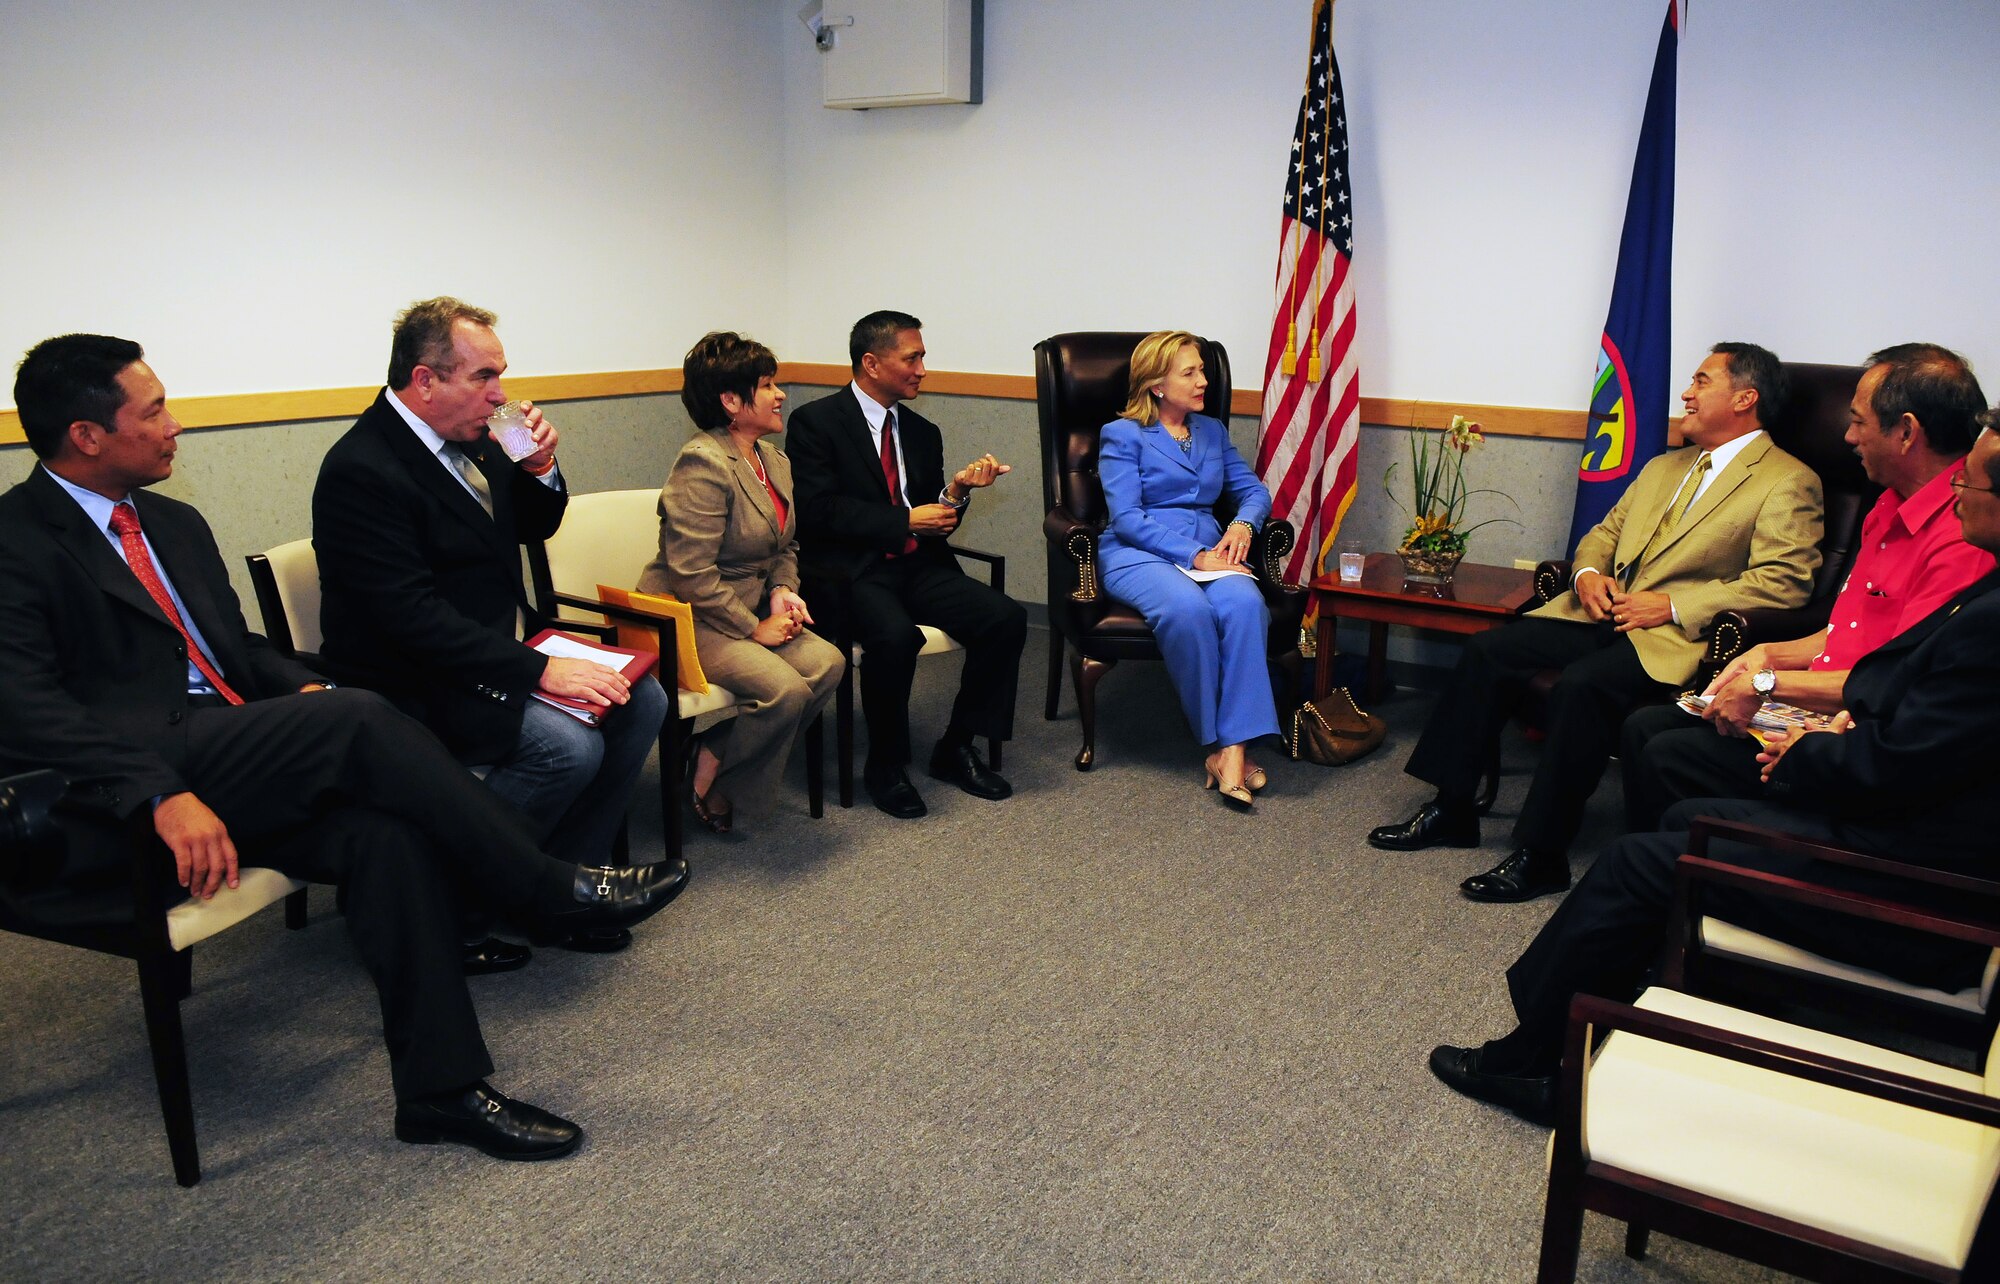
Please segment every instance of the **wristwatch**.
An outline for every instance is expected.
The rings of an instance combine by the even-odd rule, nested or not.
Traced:
[[[1772,668],[1766,667],[1754,674],[1752,678],[1752,688],[1764,701],[1768,701],[1774,696],[1777,674]]]

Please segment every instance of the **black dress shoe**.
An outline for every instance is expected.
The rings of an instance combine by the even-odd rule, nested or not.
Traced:
[[[532,1161],[560,1158],[576,1150],[584,1136],[580,1126],[531,1105],[508,1098],[481,1081],[461,1091],[398,1103],[395,1118],[395,1134],[399,1140],[414,1144],[435,1144],[446,1141],[469,1145],[496,1159]]]
[[[1404,824],[1379,826],[1369,833],[1367,841],[1371,846],[1381,849],[1403,851],[1421,850],[1435,846],[1476,847],[1480,843],[1477,813],[1469,806],[1447,806],[1435,799],[1419,808]]]
[[[1554,1126],[1556,1076],[1515,1076],[1490,1073],[1480,1069],[1481,1049],[1440,1045],[1430,1054],[1429,1067],[1436,1077],[1459,1093],[1510,1111],[1530,1122],[1545,1126]]]
[[[669,905],[684,889],[689,876],[686,860],[676,858],[655,863],[622,867],[578,867],[570,898],[562,907],[543,913],[539,929],[556,937],[591,928],[629,928]]]
[[[1519,848],[1490,870],[1464,880],[1460,885],[1462,894],[1475,901],[1502,903],[1524,902],[1545,895],[1567,891],[1571,881],[1566,857],[1536,852],[1527,848]]]
[[[898,769],[890,779],[882,780],[872,778],[866,781],[867,790],[875,806],[880,810],[898,819],[913,819],[927,815],[927,807],[904,771]]]
[[[933,754],[929,768],[930,777],[954,784],[969,794],[986,800],[1001,800],[1011,796],[1012,790],[1010,783],[989,768],[970,743],[957,746],[939,745]]]
[[[526,966],[533,956],[529,947],[496,937],[488,936],[482,940],[463,944],[462,969],[466,976],[482,975],[513,971]]]

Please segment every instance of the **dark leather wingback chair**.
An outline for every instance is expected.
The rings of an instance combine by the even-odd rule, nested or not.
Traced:
[[[1063,658],[1068,652],[1084,740],[1075,762],[1078,770],[1089,770],[1094,761],[1097,683],[1119,660],[1162,658],[1152,633],[1136,610],[1107,596],[1099,580],[1096,559],[1097,537],[1108,521],[1098,470],[1098,436],[1103,425],[1119,417],[1128,395],[1130,357],[1143,332],[1078,332],[1056,335],[1036,345],[1036,376],[1046,517],[1050,643],[1045,718],[1056,718]],[[1300,587],[1281,584],[1283,564],[1296,539],[1289,523],[1275,519],[1267,522],[1252,546],[1251,560],[1271,611],[1270,655],[1295,654],[1307,595]],[[1228,356],[1220,344],[1204,339],[1201,345],[1208,381],[1203,411],[1227,422],[1232,388]]]

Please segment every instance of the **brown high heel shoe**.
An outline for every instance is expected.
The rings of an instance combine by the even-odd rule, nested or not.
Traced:
[[[724,836],[732,831],[733,810],[727,798],[719,793],[712,784],[707,793],[698,792],[695,785],[696,771],[701,743],[700,738],[691,738],[686,754],[684,773],[690,805],[695,817],[713,833]]]
[[[1217,789],[1226,804],[1237,810],[1247,812],[1252,808],[1254,801],[1250,791],[1240,783],[1233,785],[1223,782],[1216,768],[1216,756],[1210,756],[1205,762],[1205,788]]]
[[[1268,776],[1263,768],[1246,764],[1246,769],[1243,781],[1245,787],[1253,794],[1263,791],[1268,786]]]

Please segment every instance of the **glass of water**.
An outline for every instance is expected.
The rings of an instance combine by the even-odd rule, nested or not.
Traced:
[[[488,419],[489,434],[511,461],[518,461],[534,453],[536,448],[531,431],[527,426],[524,405],[521,401],[510,401],[498,408]]]
[[[1363,577],[1366,555],[1360,542],[1350,541],[1341,545],[1338,554],[1338,570],[1341,583],[1358,583]]]

